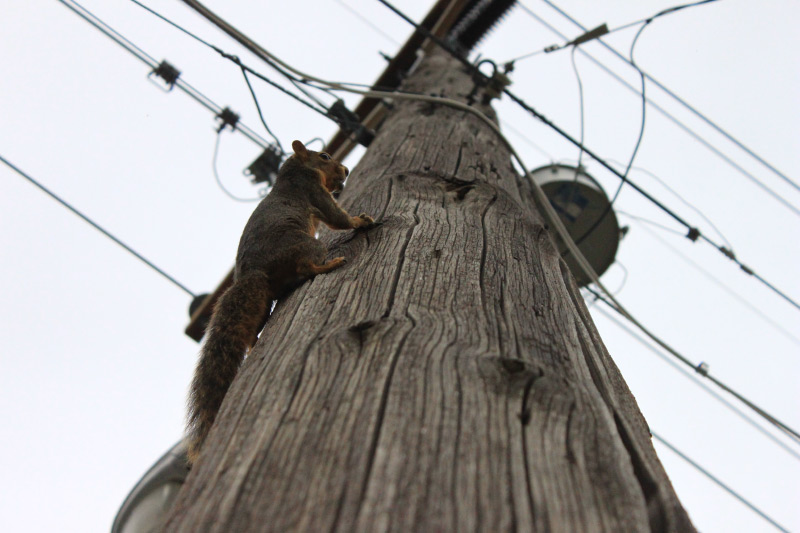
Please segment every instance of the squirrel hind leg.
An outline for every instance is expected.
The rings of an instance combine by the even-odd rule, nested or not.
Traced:
[[[308,276],[313,276],[320,274],[327,273],[341,266],[346,263],[346,259],[343,257],[338,257],[321,264],[316,264],[310,261],[299,263],[297,269],[299,275]]]

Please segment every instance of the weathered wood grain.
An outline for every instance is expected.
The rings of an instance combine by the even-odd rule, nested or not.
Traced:
[[[533,199],[529,184],[513,172],[508,153],[498,138],[475,118],[446,107],[400,101],[349,180],[342,202],[349,212],[374,214],[384,225],[366,232],[322,236],[331,244],[331,256],[346,255],[347,266],[306,283],[278,305],[230,391],[205,448],[177,502],[166,530],[187,532],[312,531],[519,531],[559,532],[694,531],[653,450],[648,429],[626,385],[602,343],[569,272],[557,253]],[[406,83],[406,89],[463,98],[473,85],[455,62],[434,55]]]

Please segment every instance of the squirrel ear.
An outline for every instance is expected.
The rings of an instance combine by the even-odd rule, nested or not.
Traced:
[[[302,159],[308,158],[308,151],[302,142],[298,140],[294,140],[292,143],[292,147],[296,155]]]

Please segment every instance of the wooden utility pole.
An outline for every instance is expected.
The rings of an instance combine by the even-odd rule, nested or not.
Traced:
[[[340,201],[350,213],[368,212],[384,224],[368,232],[323,235],[333,255],[348,257],[347,266],[308,282],[279,303],[228,394],[205,449],[178,498],[165,530],[186,532],[341,531],[609,531],[694,531],[651,445],[647,424],[600,338],[571,275],[557,251],[533,199],[530,184],[514,172],[502,141],[474,116],[444,106],[398,101],[350,178]],[[459,63],[441,54],[431,54],[407,80],[403,89],[464,100],[474,85]]]

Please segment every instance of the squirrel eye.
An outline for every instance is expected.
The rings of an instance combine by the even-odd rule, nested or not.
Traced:
[[[327,161],[330,160],[331,160],[331,156],[329,154],[322,152],[319,154],[322,159]]]

